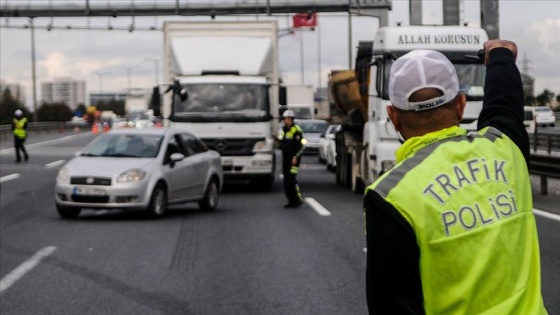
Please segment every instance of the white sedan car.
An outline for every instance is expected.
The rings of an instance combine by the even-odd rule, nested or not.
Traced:
[[[152,128],[148,129],[118,129],[100,135],[84,148],[82,152],[65,164],[58,173],[55,190],[55,202],[59,215],[64,218],[76,218],[83,209],[106,209],[143,210],[155,218],[163,216],[168,204],[172,204],[196,201],[202,210],[212,211],[217,207],[223,183],[223,173],[219,153],[210,150],[199,138],[185,131],[165,128]]]

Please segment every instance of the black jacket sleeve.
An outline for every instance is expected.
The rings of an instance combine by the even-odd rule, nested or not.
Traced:
[[[483,107],[478,120],[478,130],[490,126],[494,127],[508,136],[521,150],[527,162],[529,161],[529,138],[523,123],[524,117],[524,98],[522,80],[512,52],[506,48],[496,48],[490,51],[485,82]]]
[[[369,314],[424,314],[423,301],[419,267],[419,260],[420,254],[415,235],[410,225],[391,204],[387,202],[375,191],[369,191],[364,198],[364,206],[366,226],[367,253],[366,289]]]

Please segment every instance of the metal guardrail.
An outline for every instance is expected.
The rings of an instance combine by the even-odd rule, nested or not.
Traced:
[[[55,132],[64,132],[73,130],[77,127],[81,129],[91,129],[91,124],[78,124],[70,122],[30,122],[27,127],[28,133],[35,133],[42,132],[46,133]],[[0,125],[0,136],[2,140],[6,140],[12,137],[11,125]]]
[[[540,176],[540,189],[541,195],[548,195],[548,177],[560,179],[560,155],[548,154],[544,154],[532,153],[530,159],[531,159],[530,163],[529,172],[532,174]]]
[[[531,144],[530,148],[534,151],[544,150],[548,153],[556,152],[560,152],[560,134],[542,133],[536,132],[538,133],[529,134],[529,139]]]
[[[548,195],[548,177],[560,179],[560,134],[539,133],[537,129],[537,133],[528,135],[531,143],[531,158],[529,170],[531,174],[540,176],[540,191],[541,195]]]

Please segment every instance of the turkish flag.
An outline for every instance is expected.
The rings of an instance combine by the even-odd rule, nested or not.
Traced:
[[[317,26],[317,16],[315,12],[310,12],[306,13],[298,13],[294,14],[293,19],[293,27],[295,28],[308,27],[312,27],[312,28]]]

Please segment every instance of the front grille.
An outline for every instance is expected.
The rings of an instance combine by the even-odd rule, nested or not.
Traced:
[[[254,155],[253,150],[256,143],[262,141],[266,140],[263,138],[254,139],[240,138],[206,138],[202,139],[207,146],[212,150],[219,152],[223,156],[250,156]]]
[[[93,185],[110,186],[111,184],[111,178],[97,177],[73,177],[69,180],[71,184],[82,185]]]
[[[86,196],[76,195],[72,195],[72,201],[76,202],[87,203],[107,203],[109,200],[109,196]]]

